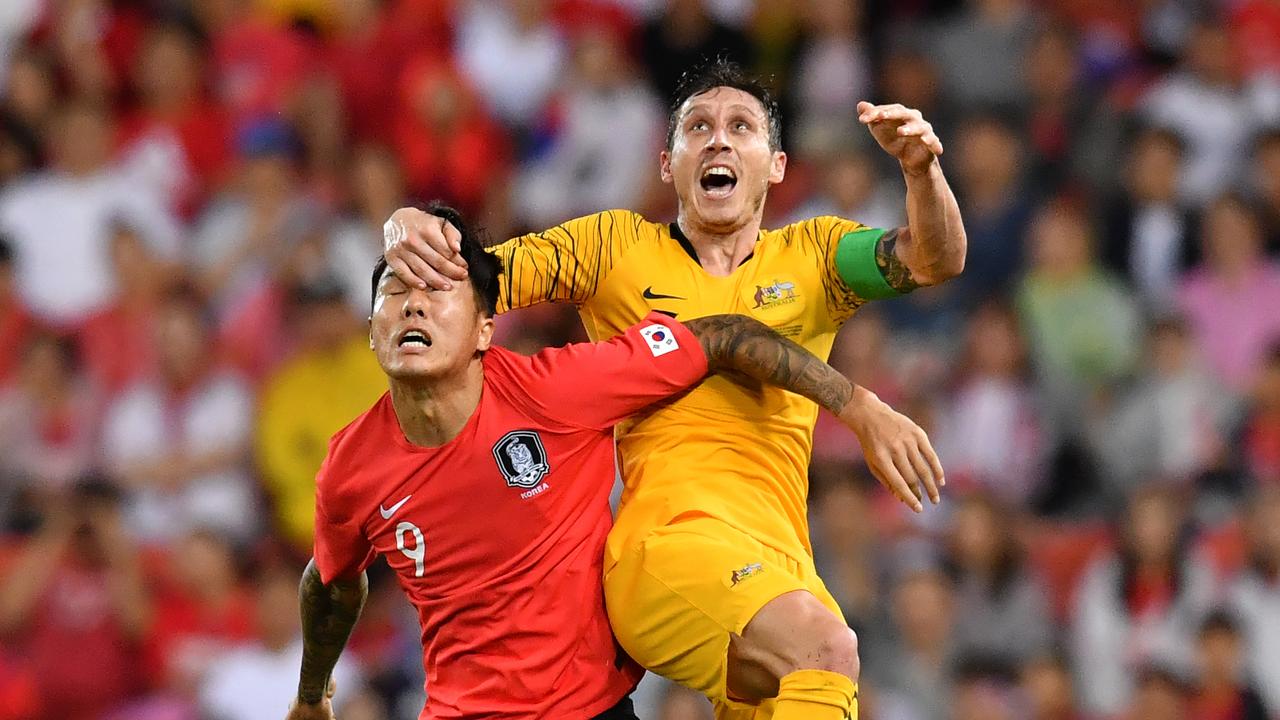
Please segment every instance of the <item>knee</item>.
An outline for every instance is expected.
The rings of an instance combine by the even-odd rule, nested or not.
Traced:
[[[857,682],[860,670],[857,636],[854,631],[846,626],[834,624],[803,635],[812,638],[805,646],[796,649],[794,666],[788,670],[820,670],[840,673]]]

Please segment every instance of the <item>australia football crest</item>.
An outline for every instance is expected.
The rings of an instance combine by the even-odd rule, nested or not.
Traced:
[[[771,308],[777,306],[797,302],[797,292],[795,284],[789,281],[775,280],[772,284],[763,286],[757,284],[753,299],[755,303],[752,309]]]
[[[539,436],[536,432],[528,430],[516,430],[507,433],[494,445],[492,451],[498,466],[510,487],[532,488],[539,485],[550,470],[545,449]]]

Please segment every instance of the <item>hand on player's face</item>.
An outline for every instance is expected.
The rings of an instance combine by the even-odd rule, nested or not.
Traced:
[[[758,214],[769,185],[782,181],[787,156],[770,148],[768,118],[760,102],[750,94],[733,88],[716,88],[688,99],[681,109],[671,149],[661,154],[662,181],[674,184],[684,215],[695,224],[717,230],[732,229],[744,225]]]
[[[867,401],[851,405],[840,417],[858,436],[867,463],[874,476],[897,497],[916,512],[923,511],[922,499],[926,494],[934,505],[940,502],[940,487],[945,485],[943,468],[925,432],[910,418],[898,412],[872,395]]]
[[[461,234],[445,219],[416,208],[400,208],[384,223],[384,254],[391,269],[405,286],[423,289],[449,290],[453,283],[467,279],[467,266],[461,255]]]
[[[924,120],[920,111],[897,104],[875,105],[865,101],[858,104],[859,122],[867,126],[876,140],[884,150],[898,159],[905,169],[911,172],[920,172],[926,169],[944,150],[930,123]]]
[[[426,379],[443,375],[466,364],[479,351],[488,350],[494,323],[480,313],[469,280],[453,283],[450,290],[422,289],[408,286],[388,268],[379,285],[370,322],[370,342],[381,366],[388,376],[398,379]]]

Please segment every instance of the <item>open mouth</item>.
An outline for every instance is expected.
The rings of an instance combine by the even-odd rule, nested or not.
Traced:
[[[398,345],[403,348],[410,347],[426,348],[430,347],[432,343],[430,337],[424,332],[417,330],[409,330],[402,335],[399,340]]]
[[[713,198],[721,198],[729,196],[736,187],[737,179],[736,174],[730,167],[719,165],[706,168],[700,179],[701,187],[706,194]]]

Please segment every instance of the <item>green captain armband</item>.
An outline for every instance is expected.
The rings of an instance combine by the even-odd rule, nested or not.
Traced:
[[[835,267],[846,286],[862,299],[869,300],[896,297],[903,294],[889,285],[879,267],[876,258],[877,244],[886,231],[882,229],[864,228],[844,234],[839,240],[835,254]]]

